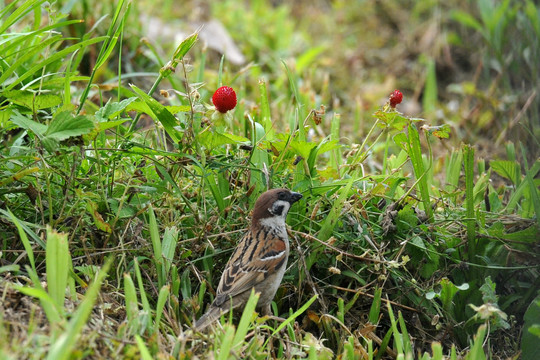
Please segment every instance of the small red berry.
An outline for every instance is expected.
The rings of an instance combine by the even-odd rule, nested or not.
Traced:
[[[222,86],[216,90],[212,97],[212,101],[217,110],[222,113],[225,113],[230,110],[234,109],[237,103],[237,99],[235,91],[230,87],[226,86]]]
[[[390,96],[390,106],[393,108],[395,108],[397,104],[399,104],[401,103],[403,99],[403,95],[400,91],[396,89]]]

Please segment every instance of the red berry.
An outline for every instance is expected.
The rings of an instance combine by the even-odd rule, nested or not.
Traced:
[[[230,87],[226,86],[222,86],[216,90],[212,97],[212,101],[217,110],[222,113],[225,113],[230,110],[234,109],[237,103],[237,99],[235,91]]]
[[[400,91],[396,89],[390,96],[390,106],[393,108],[395,108],[397,104],[399,104],[401,103],[403,99],[403,95]]]

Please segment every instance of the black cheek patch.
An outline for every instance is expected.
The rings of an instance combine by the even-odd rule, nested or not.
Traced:
[[[278,206],[274,206],[272,209],[272,211],[273,215],[280,216],[282,215],[284,208],[283,204]]]

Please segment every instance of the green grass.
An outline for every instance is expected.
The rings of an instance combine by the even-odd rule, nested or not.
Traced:
[[[275,6],[259,0],[242,9],[233,1],[210,2],[206,11],[222,22],[250,64],[236,64],[204,43],[204,35],[195,28],[183,28],[183,39],[156,38],[140,18],[156,16],[165,35],[170,27],[176,33],[202,13],[196,3],[148,2],[49,2],[18,0],[0,9],[0,332],[0,358],[250,358],[371,359],[400,358],[437,359],[517,357],[531,360],[540,325],[537,320],[540,222],[538,115],[534,76],[538,62],[538,37],[515,34],[519,28],[538,32],[537,9],[533,2],[490,4],[432,3],[404,8],[400,2],[323,3],[300,2]],[[268,188],[284,186],[305,195],[289,214],[291,253],[288,270],[272,306],[275,315],[287,319],[281,323],[255,313],[256,294],[241,314],[224,315],[214,331],[194,334],[189,327],[213,299],[222,270],[240,236],[246,230],[254,200]],[[239,96],[238,107],[224,115],[214,113],[210,97],[219,85],[233,86]],[[405,102],[392,109],[386,100],[395,87],[405,92]],[[434,38],[419,38],[427,26]]]

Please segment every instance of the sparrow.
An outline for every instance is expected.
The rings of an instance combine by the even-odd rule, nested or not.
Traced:
[[[254,206],[251,225],[248,231],[239,242],[225,267],[218,286],[215,299],[207,311],[192,327],[196,330],[201,331],[231,309],[244,307],[251,294],[252,289],[260,294],[257,306],[262,310],[263,315],[271,315],[270,305],[282,280],[285,271],[289,253],[289,243],[285,220],[291,206],[302,198],[302,194],[282,188],[265,191],[257,200]]]

